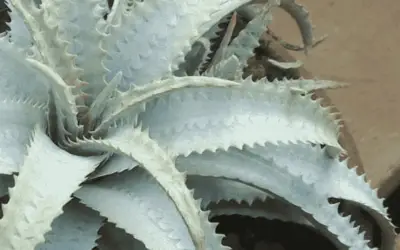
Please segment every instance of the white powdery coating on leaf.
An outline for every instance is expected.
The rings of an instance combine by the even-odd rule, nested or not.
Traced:
[[[45,235],[45,242],[38,245],[34,250],[61,250],[84,249],[92,249],[96,244],[96,240],[99,238],[98,231],[102,225],[104,218],[100,217],[98,213],[90,209],[79,203],[74,199],[64,206],[64,213],[57,217],[52,224],[52,230]]]
[[[299,141],[326,144],[335,148],[342,149],[337,140],[339,127],[329,112],[329,108],[322,108],[318,101],[311,100],[311,95],[302,96],[297,93],[293,93],[289,87],[275,87],[243,83],[242,87],[232,88],[224,88],[185,89],[167,94],[148,104],[145,112],[139,116],[139,121],[144,127],[149,129],[150,137],[154,139],[169,151],[173,155],[186,155],[192,152],[202,152],[206,150],[226,149],[232,146],[241,148],[245,145],[263,144],[267,142],[275,143],[282,142],[294,142]]]
[[[99,164],[102,158],[82,157],[71,155],[57,147],[43,132],[40,128],[37,128],[24,163],[16,180],[15,188],[10,189],[10,201],[3,208],[4,216],[0,221],[0,244],[3,250],[32,250],[38,244],[44,240],[44,234],[51,229],[50,227],[52,220],[62,213],[62,208],[70,199],[71,194],[78,188],[80,183],[85,180],[86,175],[93,171],[95,167]]]

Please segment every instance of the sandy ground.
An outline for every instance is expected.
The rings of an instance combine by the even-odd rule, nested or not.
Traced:
[[[310,55],[306,59],[301,53],[293,52],[292,54],[305,62],[305,68],[313,73],[316,77],[320,78],[347,82],[352,85],[348,88],[337,90],[329,90],[328,94],[342,113],[356,142],[366,171],[374,186],[382,185],[400,164],[400,99],[399,97],[400,85],[400,59],[400,5],[397,1],[389,0],[372,1],[366,0],[298,0],[310,11],[315,30],[316,37],[326,34],[330,36],[323,44],[311,51]],[[277,11],[272,29],[288,41],[300,44],[301,39],[294,23],[287,15]],[[386,193],[395,187],[393,179],[389,185],[385,185],[382,191]],[[400,185],[400,173],[395,178]]]

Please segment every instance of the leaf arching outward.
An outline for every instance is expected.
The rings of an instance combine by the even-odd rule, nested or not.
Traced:
[[[206,209],[210,209],[210,217],[221,215],[231,215],[236,214],[254,217],[263,217],[270,220],[277,219],[284,221],[289,221],[313,227],[313,225],[306,217],[301,210],[283,201],[281,201],[272,195],[254,187],[244,184],[240,182],[228,179],[193,175],[188,177],[187,185],[195,190],[194,196],[202,199],[202,208]],[[213,190],[213,192],[209,192],[209,190]]]
[[[326,87],[330,86],[336,87],[338,83],[304,79],[292,80],[286,80],[269,82],[265,79],[261,79],[257,83],[253,83],[250,79],[246,79],[242,85],[229,81],[206,77],[179,77],[156,82],[123,94],[112,102],[115,104],[110,106],[103,122],[97,129],[107,128],[111,124],[130,115],[135,118],[142,108],[143,104],[147,102],[147,110],[139,116],[139,121],[149,128],[150,134],[163,145],[168,147],[173,155],[188,154],[192,151],[221,148],[228,144],[241,147],[245,144],[263,143],[267,141],[278,142],[287,139],[277,137],[276,133],[272,134],[272,139],[268,138],[270,132],[263,129],[258,130],[267,134],[254,139],[245,134],[238,133],[237,145],[233,144],[229,141],[222,141],[216,136],[210,134],[211,141],[204,141],[201,145],[195,144],[204,139],[195,136],[196,129],[204,129],[208,125],[213,128],[226,122],[227,130],[232,129],[232,125],[236,125],[241,129],[245,129],[239,120],[235,122],[235,115],[244,115],[248,118],[252,115],[251,110],[258,100],[262,100],[259,110],[264,115],[266,124],[272,114],[268,113],[268,104],[272,107],[283,105],[281,115],[291,116],[290,107],[303,107],[302,111],[310,114],[304,119],[310,119],[310,136],[316,136],[314,132],[315,126],[313,119],[320,123],[321,130],[317,128],[316,132],[320,134],[327,123],[331,130],[327,129],[325,135],[317,136],[319,143],[336,145],[339,149],[336,139],[338,129],[337,122],[330,119],[335,115],[329,113],[329,108],[321,108],[318,100],[313,102],[309,96],[300,96],[320,86]],[[117,164],[117,168],[110,167],[101,169],[102,173],[98,173],[99,176],[106,175],[127,170],[123,167],[132,168],[134,163],[127,162],[126,164]],[[203,103],[207,103],[213,109],[222,108],[220,105],[227,109],[222,111],[223,115],[210,113],[204,108]],[[180,131],[193,129],[187,133],[196,141],[179,140],[175,135],[183,136]],[[164,112],[168,116],[173,115],[172,121],[179,124],[165,124],[161,126],[158,122],[170,121],[163,116]],[[300,137],[298,132],[291,132],[292,140],[308,140]],[[202,116],[205,120],[197,121],[195,116],[200,113],[208,113]],[[289,119],[287,129],[296,130]],[[252,126],[253,120],[249,119],[244,125]],[[248,113],[241,114],[244,106],[249,109]],[[232,85],[231,88],[220,89],[220,87]],[[300,125],[299,131],[308,128]],[[211,143],[209,148],[203,144]],[[161,96],[153,102],[151,99]],[[153,125],[157,126],[154,134]],[[190,117],[192,111],[195,117]],[[262,136],[266,137],[258,142]],[[228,99],[232,104],[226,103]],[[240,92],[244,88],[244,94]],[[278,95],[282,93],[282,98]],[[259,127],[263,126],[255,124]]]
[[[3,250],[33,250],[36,245],[44,241],[44,234],[51,229],[50,225],[54,218],[62,213],[61,207],[70,200],[70,195],[78,188],[80,183],[85,180],[86,175],[93,171],[96,166],[100,163],[102,157],[80,157],[71,155],[56,147],[44,133],[41,128],[37,127],[34,134],[31,145],[28,150],[28,153],[21,168],[14,187],[10,191],[10,200],[7,204],[3,206],[4,217],[0,220],[0,244]]]
[[[280,166],[275,163],[273,159],[265,159],[257,155],[246,152],[236,149],[231,149],[228,151],[206,152],[202,154],[193,154],[187,157],[181,157],[177,158],[177,167],[191,175],[197,175],[219,177],[240,181],[248,185],[258,188],[265,191],[269,191],[294,205],[299,207],[304,211],[312,215],[316,222],[320,224],[328,227],[331,233],[338,235],[338,239],[343,245],[348,246],[350,250],[369,249],[362,235],[359,235],[358,229],[352,227],[348,219],[340,216],[337,209],[338,204],[330,204],[327,199],[330,198],[324,193],[318,192],[317,186],[302,176],[297,176],[293,174],[288,166]]]
[[[309,12],[300,4],[299,4],[294,0],[279,0],[279,6],[291,16],[296,22],[298,27],[299,27],[303,43],[303,47],[295,46],[282,41],[280,41],[284,47],[289,46],[291,47],[287,49],[297,48],[295,50],[303,50],[307,54],[309,48],[310,48],[314,45],[313,26],[309,18]],[[243,15],[246,19],[251,20],[259,13],[260,7],[264,0],[257,0],[252,4],[241,8],[237,11]],[[321,41],[325,38],[321,38],[317,41]]]
[[[357,204],[368,212],[375,219],[383,233],[382,249],[390,249],[393,244],[394,227],[388,218],[387,210],[383,205],[383,199],[377,197],[377,189],[373,190],[369,184],[365,180],[365,174],[359,176],[356,172],[356,168],[349,170],[347,164],[347,160],[341,161],[337,158],[326,157],[326,150],[319,147],[315,147],[299,143],[300,144],[282,145],[278,147],[268,144],[263,147],[257,146],[248,150],[260,156],[265,159],[273,159],[278,166],[287,166],[291,173],[297,176],[302,176],[307,183],[314,183],[319,193],[323,193],[328,197],[332,197],[342,199]]]
[[[294,0],[280,0],[280,4],[281,8],[285,10],[290,15],[295,19],[301,33],[304,46],[304,52],[307,54],[309,48],[313,45],[314,39],[312,30],[313,32],[313,27],[309,19],[309,13],[303,6],[299,4]]]
[[[378,199],[376,190],[372,190],[368,183],[365,182],[364,175],[358,176],[354,168],[349,171],[347,167],[347,161],[341,161],[326,156],[326,150],[300,143],[287,145],[283,144],[276,145],[268,144],[246,149],[267,160],[272,158],[275,162],[276,166],[287,167],[290,172],[296,176],[302,176],[306,183],[313,183],[320,193],[324,193],[327,198],[333,197],[346,200],[355,203],[362,207],[374,217],[384,234],[382,249],[390,249],[393,243],[393,238],[389,236],[393,234],[393,226],[387,216],[387,210],[382,206],[383,199]],[[208,196],[212,195],[202,191],[202,195],[206,201]],[[249,197],[254,197],[254,192],[246,194]],[[198,189],[202,187],[202,183],[198,182]],[[250,190],[242,188],[242,193]],[[191,172],[189,170],[189,181]],[[233,199],[237,201],[242,201],[239,199]],[[189,155],[188,159],[192,159]],[[194,187],[190,184],[189,187]]]
[[[191,193],[185,184],[185,175],[177,170],[172,159],[156,142],[149,138],[147,133],[142,132],[141,128],[133,128],[133,126],[117,127],[117,132],[109,135],[106,139],[98,140],[100,141],[92,140],[79,141],[75,143],[73,141],[71,146],[76,147],[82,150],[89,150],[111,152],[130,157],[134,159],[153,176],[174,202],[178,211],[179,211],[187,226],[194,244],[199,249],[205,249],[204,240],[204,233],[201,227],[201,219],[199,216],[200,210]]]
[[[187,155],[193,151],[200,152],[207,150],[225,149],[232,146],[240,148],[244,145],[263,144],[267,142],[277,143],[279,142],[300,141],[325,144],[340,149],[337,139],[339,129],[338,122],[334,120],[334,116],[329,112],[329,108],[321,108],[319,100],[312,100],[310,95],[301,95],[292,91],[289,87],[270,84],[262,84],[254,83],[249,79],[236,88],[198,88],[186,89],[166,94],[151,102],[147,103],[146,110],[140,115],[138,120],[144,127],[149,129],[150,136],[169,150],[171,154],[176,155],[182,154]]]
[[[205,234],[205,248],[197,248],[190,239],[188,230],[182,217],[172,201],[166,196],[165,192],[149,174],[143,168],[135,168],[133,170],[116,175],[110,176],[93,184],[85,185],[74,194],[85,204],[99,211],[103,215],[108,217],[110,221],[134,236],[143,242],[147,248],[152,250],[165,249],[189,250],[194,249],[220,249],[227,250],[220,243],[222,236],[215,234],[215,225],[208,222],[208,212],[198,211],[201,221],[201,227]],[[102,202],[105,197],[107,197],[108,203]],[[139,223],[142,227],[136,227]]]
[[[114,123],[121,119],[132,118],[134,117],[143,110],[145,103],[156,98],[161,95],[171,92],[177,91],[188,88],[203,87],[211,87],[220,88],[225,87],[227,88],[240,86],[240,83],[213,78],[205,77],[172,77],[164,80],[156,81],[148,85],[136,88],[128,92],[122,94],[116,99],[109,103],[108,108],[109,109],[104,111],[102,123],[95,129],[94,134],[100,133]]]

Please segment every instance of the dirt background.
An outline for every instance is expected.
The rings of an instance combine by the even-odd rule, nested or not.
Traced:
[[[352,84],[347,88],[328,91],[328,95],[341,112],[355,140],[366,171],[374,186],[382,186],[382,194],[386,194],[395,188],[394,182],[400,183],[400,172],[395,172],[400,165],[400,100],[399,96],[400,88],[400,46],[400,5],[399,1],[387,0],[374,1],[366,0],[297,0],[309,10],[313,24],[316,26],[315,31],[316,37],[328,34],[328,38],[324,43],[313,49],[307,58],[300,52],[290,52],[305,63],[305,68],[319,78],[346,82]],[[298,30],[294,22],[287,14],[277,10],[271,28],[278,34],[287,41],[300,44],[301,40]],[[393,178],[388,181],[389,176]]]

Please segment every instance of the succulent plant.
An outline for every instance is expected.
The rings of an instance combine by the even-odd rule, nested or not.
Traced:
[[[115,0],[110,8],[105,0],[10,0],[8,5],[11,10],[10,30],[0,37],[0,127],[0,196],[10,198],[2,207],[3,216],[0,221],[0,245],[2,250],[131,249],[230,249],[220,243],[223,236],[215,233],[216,224],[209,221],[210,217],[221,214],[238,214],[293,221],[316,229],[331,239],[339,248],[370,249],[367,242],[348,217],[342,217],[338,212],[338,203],[332,204],[327,200],[333,197],[358,205],[370,213],[380,226],[383,235],[382,250],[393,249],[394,233],[382,202],[361,176],[338,159],[343,150],[337,140],[340,124],[335,115],[310,96],[313,89],[338,86],[334,82],[305,79],[273,81],[243,78],[242,71],[271,19],[271,9],[280,3],[274,1],[226,0],[144,0]],[[304,49],[313,45],[306,11],[292,0],[285,0],[281,7],[292,12],[303,31]],[[232,39],[232,31],[238,14],[250,15],[252,19],[240,33]],[[211,49],[223,22],[229,23],[215,49]],[[294,65],[270,60],[285,69]]]

